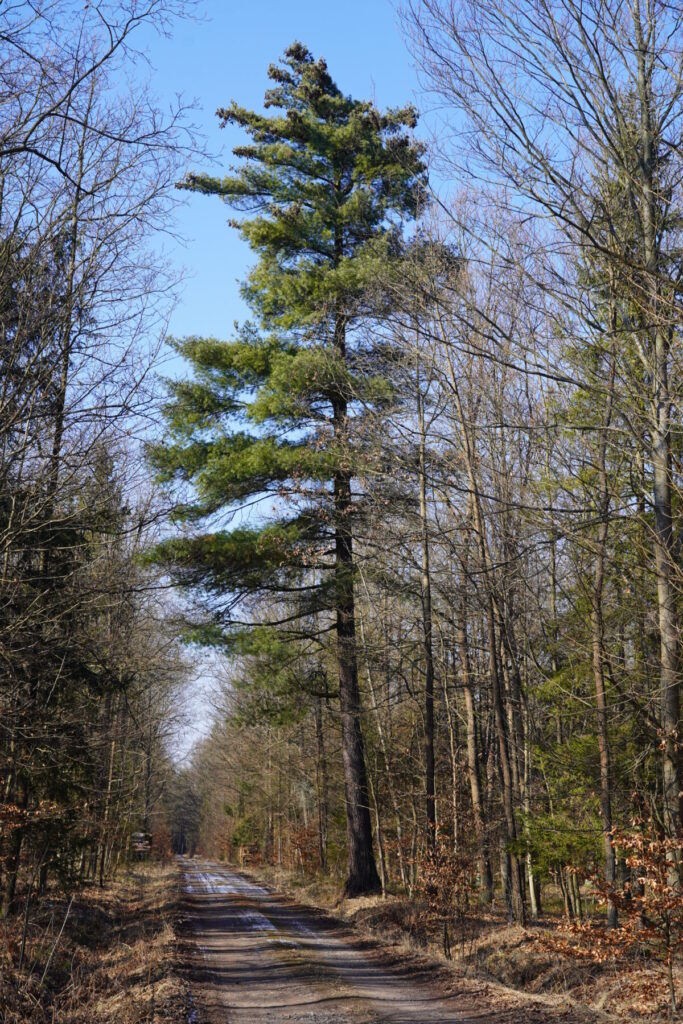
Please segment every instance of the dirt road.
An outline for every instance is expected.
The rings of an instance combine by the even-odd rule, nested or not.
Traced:
[[[392,962],[373,947],[365,948],[341,928],[218,864],[205,861],[183,861],[193,978],[198,1010],[191,1015],[197,1020],[228,1024],[387,1024],[467,1024],[483,1015],[474,1008],[472,1014],[463,1010],[461,995],[441,992],[426,979],[416,981],[415,970]]]

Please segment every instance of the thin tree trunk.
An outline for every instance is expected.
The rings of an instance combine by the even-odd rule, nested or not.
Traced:
[[[557,872],[560,887],[563,898],[566,918],[570,921],[574,918],[573,909],[565,879],[564,868],[560,867]]]
[[[397,856],[401,881],[404,891],[408,891],[409,882],[406,871],[403,848],[403,832],[400,814],[400,809],[393,780],[393,775],[389,760],[385,734],[378,707],[372,676],[369,665],[366,658],[366,675],[375,722],[387,779],[387,787],[394,815],[397,843]],[[365,647],[363,616],[359,614],[359,624],[362,642]]]
[[[104,810],[101,829],[101,842],[99,876],[99,883],[101,889],[104,885],[106,843],[112,788],[114,763],[116,744],[116,735],[111,739],[110,750],[108,776]]]
[[[507,848],[511,866],[512,905],[515,918],[519,923],[525,923],[526,913],[524,885],[519,857],[513,849],[517,839],[513,791],[513,782],[507,728],[505,703],[502,689],[498,656],[498,639],[496,633],[496,610],[494,600],[495,582],[492,577],[492,567],[487,545],[484,520],[474,464],[474,458],[467,419],[462,405],[457,377],[449,354],[448,363],[451,387],[455,398],[460,426],[465,463],[470,491],[473,519],[479,550],[482,581],[485,588],[485,612],[486,616],[490,682],[495,723],[498,742],[503,806],[506,824]]]
[[[425,718],[424,735],[426,812],[428,829],[428,840],[433,846],[436,836],[434,701],[434,665],[432,631],[432,606],[427,509],[425,420],[424,413],[424,399],[420,392],[418,381],[419,470],[420,515],[421,529],[421,589],[423,644],[425,664]]]
[[[612,357],[610,368],[610,388],[603,429],[600,434],[597,456],[599,491],[598,503],[599,523],[597,532],[593,582],[591,622],[592,636],[592,665],[596,696],[597,718],[597,734],[600,763],[600,800],[605,860],[605,880],[608,885],[613,885],[616,878],[616,858],[612,840],[611,775],[609,742],[607,725],[608,717],[605,677],[605,663],[603,605],[604,579],[607,540],[608,536],[610,495],[606,466],[606,431],[609,427],[611,419],[614,377],[614,360]],[[611,899],[607,905],[607,927],[612,928],[617,927],[617,907]]]
[[[527,830],[531,814],[530,791],[531,751],[529,713],[527,708],[524,721],[524,808]],[[526,859],[526,869],[531,915],[532,919],[537,920],[540,912],[536,889],[536,878],[534,872],[531,850],[527,848]]]
[[[378,858],[382,897],[386,896],[386,863],[383,838],[379,808],[374,785],[373,786],[372,775],[368,775],[369,788],[375,816],[375,827],[378,849]]]
[[[453,716],[448,689],[448,681],[447,674],[444,670],[443,679],[443,690],[449,745],[449,753],[451,773],[451,794],[453,851],[457,854],[459,847],[458,775],[457,746],[453,721]]]
[[[318,797],[318,829],[320,866],[323,872],[327,872],[328,820],[329,816],[328,779],[327,763],[324,739],[321,699],[317,697],[315,707],[316,740],[317,746],[317,759],[316,766]]]
[[[14,903],[22,849],[24,837],[24,826],[19,826],[14,829],[10,837],[6,859],[5,874],[5,882],[2,903],[0,910],[0,919],[6,919],[12,911]],[[17,804],[21,811],[27,811],[29,796],[27,782],[22,779],[19,783],[19,793]]]
[[[648,325],[652,338],[652,387],[651,406],[654,539],[660,645],[660,721],[662,733],[664,808],[667,829],[672,834],[678,834],[681,827],[681,794],[678,738],[680,703],[678,670],[680,631],[674,574],[674,540],[672,526],[671,451],[671,415],[672,401],[669,388],[670,332],[658,277],[658,224],[655,173],[656,151],[652,111],[651,70],[653,60],[648,40],[654,45],[654,29],[648,7],[646,31],[642,30],[640,0],[635,0],[633,14],[637,48],[638,80],[637,84],[640,112],[642,215],[641,220],[649,292]]]
[[[479,866],[479,880],[481,897],[489,904],[493,901],[493,876],[485,830],[479,764],[479,747],[476,723],[474,696],[471,676],[464,599],[460,603],[458,622],[456,629],[456,641],[459,653],[465,706],[467,729],[467,760],[475,833],[477,842]]]

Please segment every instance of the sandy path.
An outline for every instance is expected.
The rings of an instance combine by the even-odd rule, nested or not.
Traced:
[[[205,861],[183,861],[187,914],[195,943],[192,968],[198,1005],[206,1009],[210,1021],[223,1024],[375,1024],[467,1024],[480,1014],[463,1014],[461,997],[434,990],[403,975],[411,973],[385,961],[376,950],[363,950],[330,921],[316,919],[304,909],[220,865]]]

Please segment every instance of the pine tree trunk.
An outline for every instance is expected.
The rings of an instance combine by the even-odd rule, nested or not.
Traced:
[[[344,771],[349,870],[345,886],[346,896],[355,896],[378,891],[381,887],[374,856],[363,739],[360,720],[361,710],[355,642],[354,603],[351,578],[352,559],[350,538],[342,531],[338,529],[336,540],[338,589],[337,594],[337,628],[343,765]],[[342,494],[350,494],[349,481],[342,474],[338,474],[336,491]]]
[[[352,518],[353,510],[350,472],[340,467],[334,475],[335,591],[337,647],[342,743],[348,851],[348,874],[345,886],[345,894],[350,897],[380,891],[381,887],[374,856],[364,746],[361,724],[361,707],[356,648]],[[334,438],[340,452],[340,459],[347,443],[348,420],[346,399],[340,391],[332,397]],[[334,334],[334,346],[340,358],[346,362],[346,319],[343,310],[337,306]],[[335,248],[339,262],[343,252],[341,229],[336,230]]]

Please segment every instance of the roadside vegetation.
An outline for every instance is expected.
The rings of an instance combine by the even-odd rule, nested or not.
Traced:
[[[656,951],[644,936],[642,942],[632,920],[627,924],[628,934],[607,937],[596,894],[591,898],[588,887],[583,888],[587,926],[568,925],[563,919],[561,893],[555,886],[548,886],[544,910],[538,919],[523,926],[508,923],[504,907],[498,901],[488,907],[467,899],[447,915],[435,910],[434,893],[421,888],[410,898],[399,892],[350,900],[344,899],[339,880],[263,864],[246,869],[247,874],[291,896],[295,901],[342,920],[361,939],[377,943],[389,956],[417,974],[422,970],[437,971],[441,986],[457,990],[466,1005],[468,998],[505,1020],[568,1020],[574,1022],[669,1020],[670,1014],[669,989],[666,960],[661,944]],[[683,968],[678,958],[674,958],[673,977],[677,991],[683,982]],[[444,944],[444,916],[448,926],[448,944]]]
[[[190,1002],[186,983],[182,978],[177,935],[180,879],[175,864],[143,861],[103,888],[90,886],[67,898],[57,891],[43,899],[24,936],[22,917],[6,920],[0,927],[0,1021],[4,1024],[125,1024],[153,1021],[157,1024],[177,1024],[188,1020]]]

